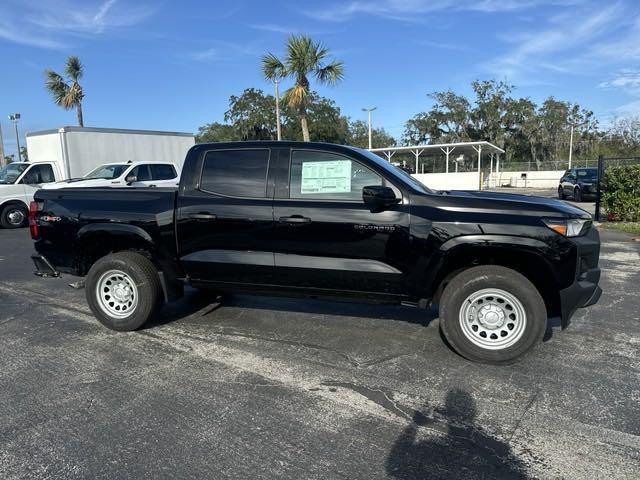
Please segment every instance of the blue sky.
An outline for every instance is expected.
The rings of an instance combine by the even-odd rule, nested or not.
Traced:
[[[0,4],[0,58],[3,66],[0,87],[0,116],[8,154],[15,150],[15,139],[6,115],[17,110],[22,114],[21,132],[75,124],[75,114],[54,106],[44,88],[44,68],[62,69],[65,57],[73,53],[81,57],[86,71],[83,83],[86,95],[84,109],[86,126],[152,129],[195,132],[204,122],[221,121],[230,95],[241,93],[244,88],[256,87],[272,93],[272,86],[262,79],[259,67],[260,56],[269,50],[280,55],[288,34],[305,32],[326,44],[346,66],[345,79],[338,87],[318,89],[322,95],[331,96],[348,116],[365,119],[363,106],[378,106],[373,122],[399,137],[408,118],[431,105],[426,93],[449,88],[467,94],[472,79],[505,79],[517,86],[516,94],[539,101],[550,95],[578,103],[593,110],[605,125],[615,117],[640,114],[640,3],[635,0],[606,1],[580,0],[440,0],[300,1],[296,2],[237,0],[230,2],[197,1],[91,0],[3,0]]]

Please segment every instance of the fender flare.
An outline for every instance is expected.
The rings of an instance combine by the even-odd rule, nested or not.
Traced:
[[[485,246],[492,246],[511,247],[515,245],[529,247],[533,249],[548,249],[548,245],[540,240],[528,237],[524,237],[511,235],[493,234],[477,234],[475,235],[464,235],[452,238],[443,243],[440,247],[440,252],[446,252],[460,245]]]
[[[148,243],[152,246],[156,245],[149,233],[140,227],[134,225],[118,223],[105,223],[93,223],[86,225],[79,229],[76,235],[76,240],[80,242],[82,241],[92,234],[103,234],[130,237],[136,237]]]

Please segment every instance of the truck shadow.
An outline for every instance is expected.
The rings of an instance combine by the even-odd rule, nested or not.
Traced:
[[[411,422],[405,428],[395,442],[386,459],[386,473],[393,478],[405,480],[440,478],[481,478],[524,479],[529,478],[525,463],[515,456],[509,445],[493,436],[476,423],[476,405],[470,394],[461,389],[454,388],[448,391],[444,409],[434,411],[431,417],[416,411]]]
[[[244,308],[251,310],[265,310],[281,312],[284,314],[291,313],[395,320],[427,326],[437,317],[437,310],[432,308],[422,309],[396,305],[344,302],[333,300],[306,298],[277,297],[245,294],[221,296],[213,292],[200,291],[188,289],[182,299],[166,304],[155,318],[144,325],[141,329],[147,329],[178,321],[205,317],[219,309],[223,309],[227,307]]]

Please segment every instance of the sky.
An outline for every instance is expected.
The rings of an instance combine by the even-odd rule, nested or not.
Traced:
[[[195,132],[203,124],[223,120],[230,95],[237,95],[251,86],[272,94],[274,86],[262,78],[259,58],[269,51],[281,56],[288,35],[304,32],[327,46],[335,58],[345,63],[345,78],[338,86],[316,88],[323,95],[334,99],[344,114],[354,119],[367,119],[362,107],[377,107],[372,122],[400,138],[406,119],[430,107],[429,92],[451,89],[462,94],[470,94],[470,82],[476,79],[506,80],[516,86],[515,95],[539,101],[551,95],[592,109],[603,125],[618,117],[640,115],[640,3],[636,0],[394,0],[266,1],[246,0],[222,1],[186,0],[0,0],[0,119],[7,153],[15,153],[15,136],[6,114],[21,112],[20,134],[24,143],[24,133],[76,124],[76,115],[55,105],[44,88],[44,69],[62,70],[66,56],[78,55],[85,66],[83,107],[86,126]]]

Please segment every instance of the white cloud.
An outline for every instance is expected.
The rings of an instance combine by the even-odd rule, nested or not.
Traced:
[[[189,55],[193,60],[200,61],[211,61],[216,59],[219,55],[218,49],[214,48],[211,48],[193,53]]]
[[[187,56],[193,60],[201,62],[226,61],[236,58],[239,56],[258,56],[265,52],[261,50],[260,46],[254,43],[248,44],[236,44],[227,42],[215,41],[214,46],[187,54]]]
[[[17,29],[13,26],[4,23],[4,21],[0,20],[0,38],[10,42],[36,47],[48,49],[61,49],[66,47],[66,44],[42,34],[33,34]]]
[[[417,16],[445,10],[452,11],[473,11],[489,13],[508,12],[523,10],[538,6],[562,6],[579,4],[585,0],[449,0],[353,0],[345,2],[335,3],[321,9],[305,11],[305,14],[318,20],[333,21],[337,22],[346,21],[357,15],[369,15],[404,21],[413,22],[423,20]]]
[[[59,49],[67,47],[73,38],[103,34],[112,29],[136,25],[145,20],[154,13],[152,8],[139,4],[131,4],[116,0],[104,0],[100,2],[75,0],[61,0],[54,2],[43,0],[10,0],[0,7],[0,38],[15,43],[49,49]]]
[[[550,18],[545,26],[534,31],[509,33],[501,35],[501,39],[514,46],[504,54],[487,63],[488,68],[491,72],[514,80],[525,74],[547,71],[559,73],[577,73],[583,68],[592,68],[596,63],[592,46],[603,42],[616,30],[624,32],[626,27],[625,20],[626,11],[621,3],[615,3],[594,11],[593,9],[579,10],[575,9]]]
[[[600,87],[606,89],[620,89],[631,93],[640,94],[640,71],[632,70],[622,70],[609,80],[599,84]]]

